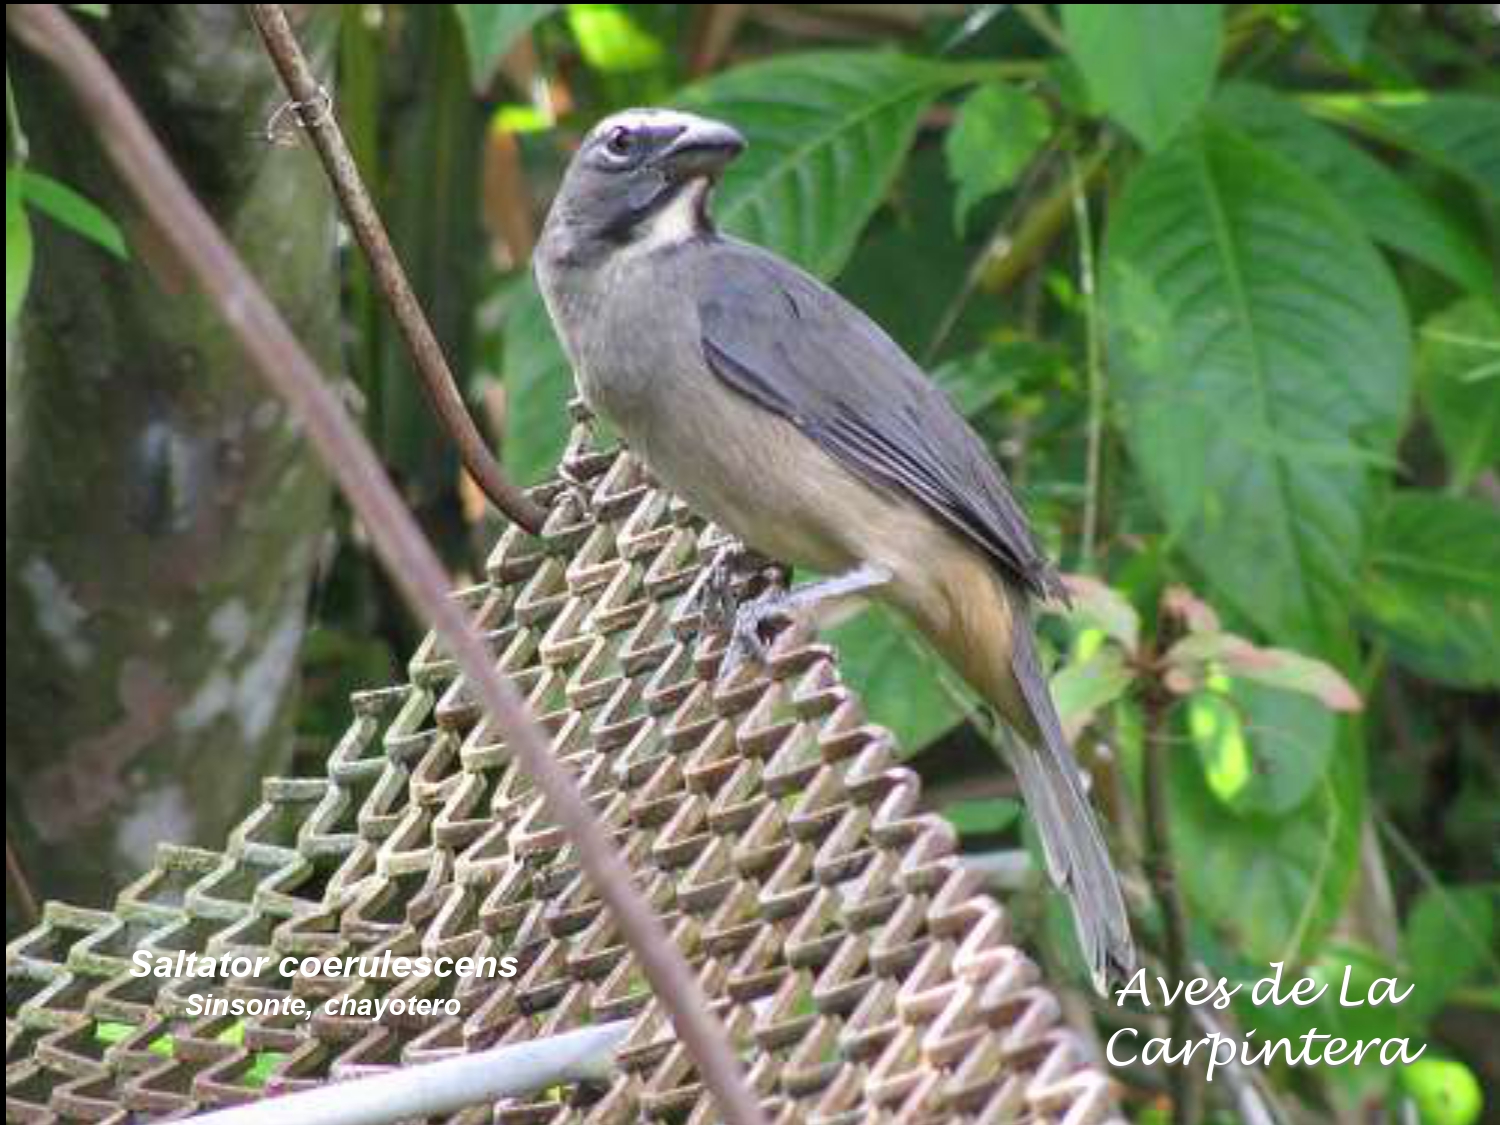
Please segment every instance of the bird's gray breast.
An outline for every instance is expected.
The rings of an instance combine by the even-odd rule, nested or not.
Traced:
[[[701,359],[697,306],[690,289],[691,280],[671,254],[634,254],[624,250],[592,271],[591,276],[563,286],[550,301],[585,401],[621,431],[626,440],[644,454],[675,402],[680,402],[685,386],[709,375]]]

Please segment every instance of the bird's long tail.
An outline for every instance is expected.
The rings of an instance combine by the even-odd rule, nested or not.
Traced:
[[[1012,617],[1011,671],[1020,699],[1007,699],[1006,717],[1015,735],[1010,756],[1027,806],[1038,829],[1051,879],[1068,896],[1082,948],[1097,990],[1104,994],[1112,977],[1126,977],[1135,971],[1136,955],[1121,890],[1094,813],[1081,784],[1079,770],[1062,729],[1036,651],[1029,610],[1023,594],[1005,590]],[[1025,714],[1017,714],[1015,703],[1023,704]]]

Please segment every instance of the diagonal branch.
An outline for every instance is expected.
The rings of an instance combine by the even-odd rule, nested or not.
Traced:
[[[715,1019],[687,961],[631,881],[631,873],[508,678],[496,672],[490,652],[449,592],[449,579],[367,442],[347,417],[327,382],[181,177],[105,60],[65,14],[50,5],[6,5],[7,26],[24,45],[51,64],[79,103],[106,156],[137,201],[157,236],[206,294],[244,350],[254,369],[286,400],[371,537],[392,579],[422,620],[429,621],[467,679],[488,717],[545,796],[549,812],[571,840],[592,886],[607,907],[690,1054],[723,1119],[735,1125],[760,1125],[765,1120],[722,1025]]]
[[[338,124],[334,110],[328,105],[280,5],[249,5],[251,15],[302,124],[313,143],[352,230],[401,333],[430,404],[454,444],[467,471],[498,509],[532,534],[539,534],[547,513],[506,478],[486,446],[463,402],[450,367],[409,283]]]

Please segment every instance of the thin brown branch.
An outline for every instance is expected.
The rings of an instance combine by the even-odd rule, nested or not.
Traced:
[[[467,409],[441,347],[409,283],[338,124],[335,110],[329,106],[280,5],[250,5],[251,15],[277,71],[318,154],[350,226],[368,260],[369,267],[399,329],[432,409],[458,450],[463,465],[494,504],[512,520],[534,534],[539,533],[547,515],[544,510],[507,479],[484,442]]]
[[[747,4],[706,4],[695,6],[688,36],[688,74],[695,78],[706,76],[716,70],[728,51],[747,13]]]
[[[483,220],[492,240],[496,257],[507,267],[524,267],[530,260],[537,234],[532,214],[532,200],[516,135],[509,130],[493,124],[487,129],[483,148],[482,179]]]
[[[23,44],[50,63],[78,101],[101,147],[163,243],[207,295],[262,378],[290,405],[323,461],[367,529],[393,581],[422,619],[430,622],[463,673],[487,716],[546,798],[549,813],[566,832],[593,887],[607,907],[696,1064],[722,1118],[737,1125],[758,1125],[765,1120],[721,1024],[712,1016],[689,964],[635,887],[630,872],[512,684],[494,669],[492,656],[449,590],[448,577],[366,441],[347,417],[333,391],[218,228],[188,188],[106,62],[67,16],[54,5],[7,5],[7,27]]]
[[[1030,209],[1014,235],[997,243],[996,252],[983,264],[980,287],[991,294],[1000,294],[1006,291],[1044,257],[1054,240],[1068,225],[1072,217],[1075,191],[1089,191],[1095,179],[1103,170],[1113,144],[1107,134],[1079,164],[1076,175],[1059,176],[1051,191]]]
[[[40,920],[41,914],[36,897],[18,851],[14,847],[7,831],[5,844],[6,852],[6,873],[10,891],[27,925],[34,925]]]
[[[1186,916],[1177,880],[1172,847],[1167,776],[1169,768],[1170,740],[1163,735],[1173,699],[1163,686],[1153,682],[1147,685],[1142,700],[1144,723],[1144,790],[1146,853],[1145,867],[1163,916],[1165,932],[1164,955],[1170,982],[1186,981],[1192,975]],[[1169,1067],[1174,1125],[1194,1125],[1202,1119],[1202,1089],[1195,1071],[1187,1064]],[[1179,997],[1171,1009],[1169,1038],[1181,1045],[1192,1040],[1192,1008]]]

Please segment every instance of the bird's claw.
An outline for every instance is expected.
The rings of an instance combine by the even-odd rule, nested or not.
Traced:
[[[734,612],[721,671],[721,678],[728,679],[743,665],[763,666],[769,658],[769,642],[764,633],[768,625],[789,623],[792,618],[785,591],[773,587],[741,605]]]
[[[733,628],[737,605],[734,583],[737,561],[733,548],[726,548],[718,553],[710,567],[698,595],[705,629],[717,633],[729,632]]]

